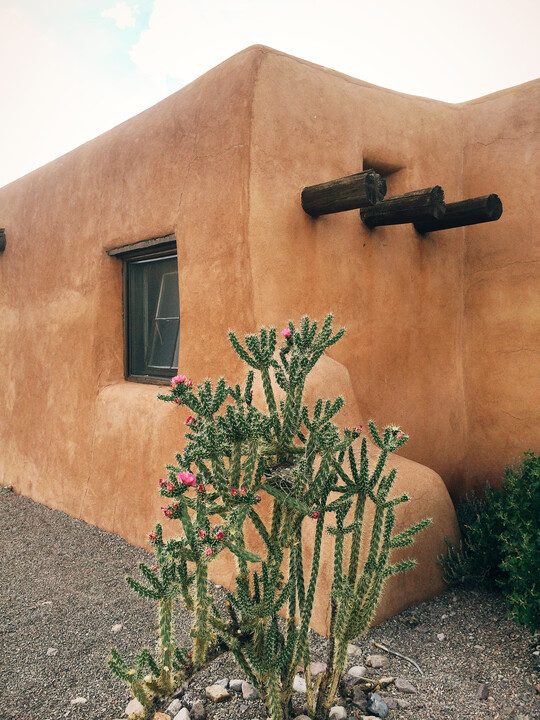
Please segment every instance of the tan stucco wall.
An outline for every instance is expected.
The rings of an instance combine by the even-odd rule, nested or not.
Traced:
[[[178,245],[181,316],[180,369],[195,380],[218,376],[237,377],[241,368],[227,342],[227,328],[248,333],[263,324],[283,324],[306,313],[319,318],[331,310],[348,332],[329,354],[349,379],[346,392],[336,379],[333,394],[345,392],[351,416],[402,425],[411,437],[400,465],[400,481],[415,497],[401,523],[429,514],[437,520],[413,549],[423,563],[400,584],[401,593],[387,593],[382,613],[388,614],[442,589],[434,557],[444,549],[444,535],[456,536],[455,518],[445,485],[456,497],[473,485],[501,479],[504,463],[540,441],[538,399],[539,253],[535,237],[535,177],[533,123],[538,112],[538,82],[459,106],[392,93],[260,46],[240,53],[158,105],[52,163],[0,190],[0,226],[6,228],[7,247],[0,259],[2,394],[5,409],[0,416],[0,479],[15,490],[140,543],[160,515],[156,481],[181,445],[185,412],[156,400],[157,388],[123,381],[121,262],[106,255],[106,249],[175,232]],[[411,226],[365,229],[356,211],[312,219],[300,209],[302,187],[359,171],[363,165],[388,173],[389,195],[440,183],[449,201],[497,191],[505,210],[499,222],[420,237]]]

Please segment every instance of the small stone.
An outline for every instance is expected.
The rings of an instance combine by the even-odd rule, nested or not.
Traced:
[[[477,700],[485,700],[488,698],[489,694],[489,689],[487,685],[488,684],[483,683],[478,686],[476,693],[476,696],[475,696]]]
[[[123,625],[120,623],[115,623],[111,628],[111,632],[116,633],[120,632],[123,628]]]
[[[223,686],[221,687],[228,688],[229,686],[229,680],[228,678],[224,678],[219,680],[214,684],[217,684]]]
[[[330,709],[329,716],[329,720],[346,720],[347,716],[347,712],[345,708],[341,706],[334,706]]]
[[[230,698],[229,692],[221,685],[214,684],[205,688],[205,692],[208,699],[213,702],[222,702]]]
[[[234,692],[239,693],[243,692],[242,691],[242,683],[245,681],[241,679],[231,679],[229,682],[229,689]]]
[[[304,714],[302,714],[295,717],[295,720],[311,720],[311,718],[308,718],[310,717]]]
[[[361,649],[357,646],[353,644],[349,644],[347,650],[348,654],[351,655],[357,655],[361,654]]]
[[[248,710],[249,706],[248,704],[244,703],[240,705],[240,711],[242,714],[246,712]]]
[[[363,712],[367,712],[367,697],[364,691],[359,687],[354,687],[352,695],[352,705],[360,711]]]
[[[200,701],[196,701],[192,703],[191,712],[191,720],[206,720],[206,710],[204,704]]]
[[[78,705],[87,703],[87,698],[81,697],[77,697],[73,699],[69,702],[73,705]]]
[[[540,682],[536,684],[535,687],[537,693],[540,694]]]
[[[323,673],[327,670],[327,664],[323,662],[311,662],[310,668],[312,679]]]
[[[58,649],[53,647],[49,647],[46,654],[48,655],[46,656],[54,656],[58,653]]]
[[[438,633],[437,635],[437,639],[440,641],[444,641],[446,639],[446,635],[443,633]]]
[[[259,694],[256,688],[250,683],[246,681],[243,681],[241,688],[242,695],[244,699],[250,701],[259,699]]]
[[[365,666],[354,666],[349,669],[347,674],[355,678],[365,677],[367,672],[367,670]]]
[[[388,707],[382,698],[378,693],[369,693],[368,696],[367,711],[379,718],[386,718],[389,712]]]
[[[396,699],[392,697],[384,696],[383,699],[386,704],[390,710],[395,710],[399,708],[398,703]]]
[[[190,713],[188,709],[184,707],[177,712],[178,713],[174,716],[173,720],[190,720]]]
[[[410,707],[411,703],[407,700],[400,698],[396,698],[396,701],[399,709],[405,709]]]
[[[389,668],[389,662],[387,657],[382,655],[369,655],[366,659],[366,665],[375,668]]]
[[[307,692],[306,680],[298,675],[296,675],[293,682],[293,690],[294,692],[305,693]]]
[[[414,694],[418,692],[414,685],[404,678],[397,677],[395,680],[395,686],[398,691],[402,693],[410,694]]]
[[[415,627],[416,632],[423,634],[425,634],[429,631],[429,627],[425,624],[421,624]]]
[[[152,720],[171,720],[171,716],[167,714],[162,712],[157,712],[153,715]]]
[[[134,714],[141,714],[145,711],[142,705],[136,698],[133,698],[128,704],[125,709],[125,714],[129,716],[129,715]]]
[[[166,709],[165,712],[169,714],[172,718],[173,717],[181,710],[182,706],[182,704],[179,699],[174,699],[169,705]]]

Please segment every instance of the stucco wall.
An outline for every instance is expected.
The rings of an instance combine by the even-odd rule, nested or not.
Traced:
[[[400,462],[400,484],[413,489],[416,500],[399,520],[402,525],[428,513],[438,520],[414,549],[422,565],[402,583],[403,593],[387,594],[383,615],[429,596],[443,587],[433,558],[444,549],[444,535],[456,536],[455,518],[445,485],[456,496],[488,478],[498,483],[504,463],[539,442],[538,389],[539,266],[535,230],[534,184],[533,148],[539,148],[532,127],[540,84],[532,83],[461,107],[393,93],[259,46],[240,53],[158,105],[52,163],[0,190],[0,226],[6,227],[7,247],[0,259],[2,393],[0,478],[17,491],[142,544],[160,513],[156,482],[181,445],[185,412],[156,400],[157,388],[123,381],[121,262],[105,254],[107,249],[170,233],[177,237],[181,316],[180,368],[195,380],[219,375],[236,378],[241,368],[227,342],[227,328],[248,333],[263,324],[282,324],[307,312],[317,318],[331,311],[348,333],[329,355],[348,377],[346,392],[336,380],[327,394],[346,393],[350,419],[400,423],[412,437]],[[443,185],[448,201],[498,191],[504,203],[504,217],[497,223],[420,237],[410,225],[366,230],[356,211],[312,219],[300,209],[302,187],[359,171],[364,165],[387,175],[389,195],[435,184]],[[230,582],[230,567],[214,571]]]

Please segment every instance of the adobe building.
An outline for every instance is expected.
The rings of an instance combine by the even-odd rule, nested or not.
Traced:
[[[229,327],[241,335],[267,325],[282,327],[306,313],[321,320],[330,310],[348,332],[324,359],[308,392],[346,396],[343,425],[374,419],[380,425],[399,423],[411,437],[400,459],[396,493],[406,489],[413,499],[398,519],[401,526],[427,515],[435,520],[411,548],[420,565],[387,589],[379,619],[439,592],[443,586],[435,559],[458,534],[452,503],[472,489],[502,482],[505,464],[540,445],[540,262],[538,185],[540,80],[457,105],[391,92],[259,45],[241,52],[149,110],[0,190],[0,227],[5,229],[5,250],[0,254],[1,334],[0,480],[20,493],[145,546],[147,532],[162,519],[156,481],[182,445],[186,411],[155,399],[160,388],[148,380],[164,366],[177,367],[194,381],[221,376],[239,380],[245,372],[227,341]],[[447,203],[497,193],[505,209],[500,220],[421,234],[410,223],[368,228],[356,210],[312,217],[301,208],[302,188],[357,173],[372,168],[386,180],[388,197],[441,185]],[[130,319],[144,292],[154,293],[154,316],[137,330]],[[136,266],[155,257],[173,259],[161,275],[152,276],[154,265]],[[154,352],[155,327],[166,339],[168,359]],[[215,580],[230,583],[230,567],[213,565]],[[180,313],[169,309],[178,291]],[[124,337],[123,306],[129,338]]]

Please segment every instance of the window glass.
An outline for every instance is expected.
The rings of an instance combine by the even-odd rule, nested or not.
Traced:
[[[128,301],[128,375],[168,378],[176,374],[178,362],[179,334],[180,326],[177,257],[174,256],[126,261]]]

